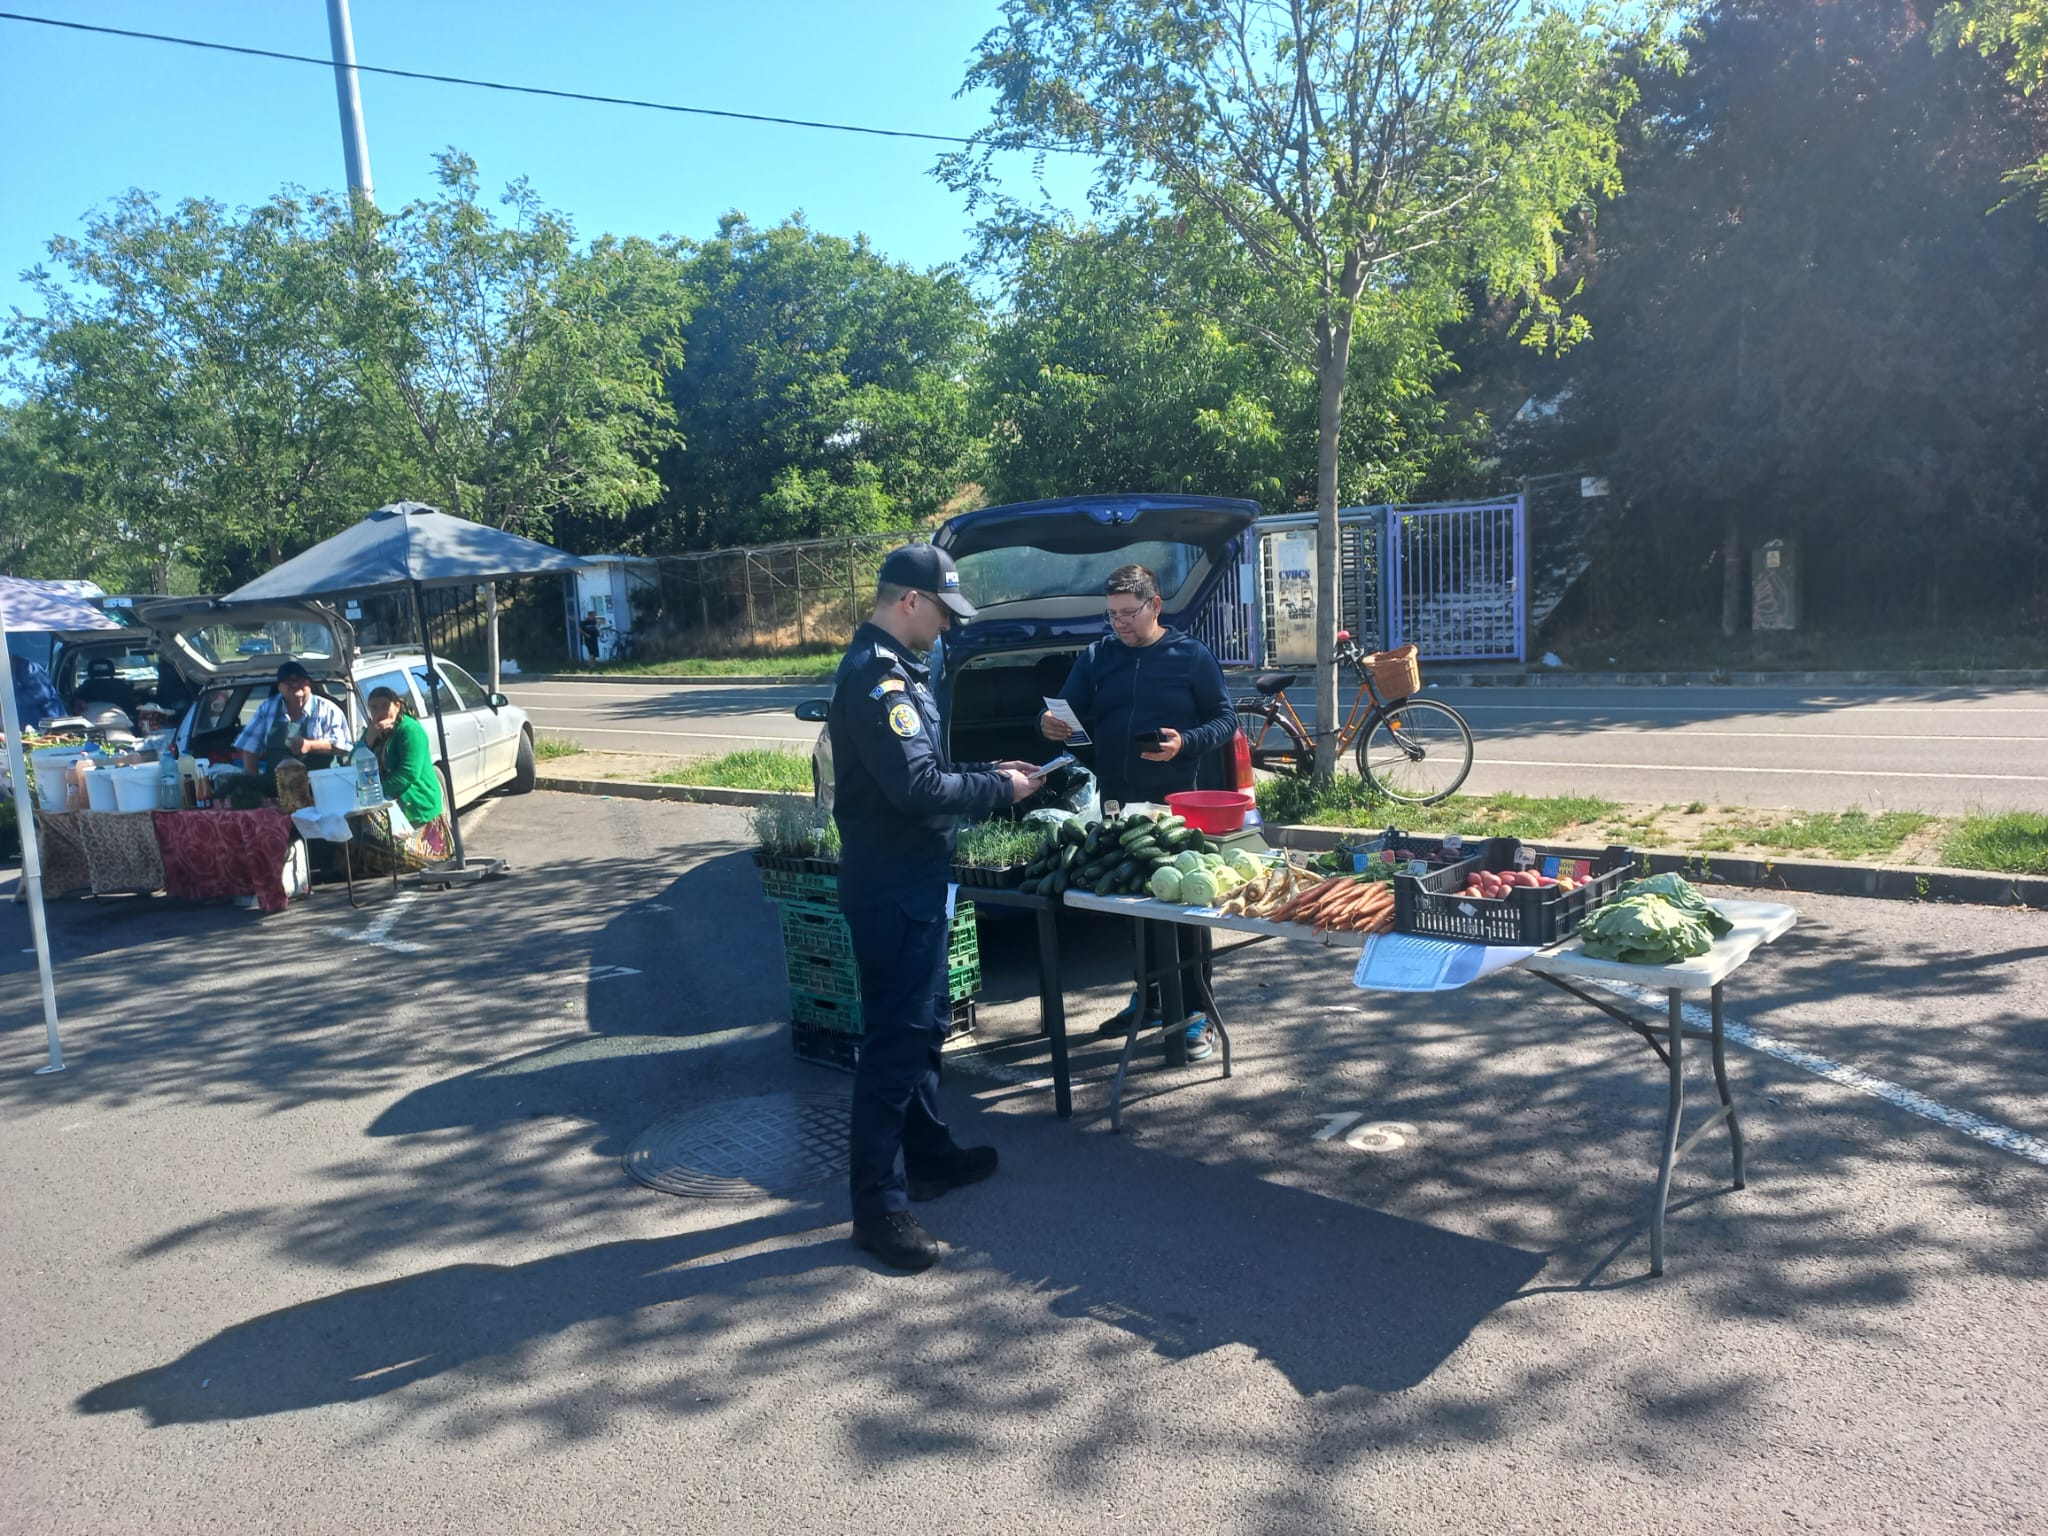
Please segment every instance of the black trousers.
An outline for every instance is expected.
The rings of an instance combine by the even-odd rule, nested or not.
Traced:
[[[913,917],[894,901],[842,902],[861,978],[864,1033],[855,1075],[850,1132],[850,1191],[856,1219],[908,1209],[905,1165],[937,1160],[956,1145],[937,1108],[941,1053],[950,1014],[947,971],[948,922],[943,913],[930,918]]]

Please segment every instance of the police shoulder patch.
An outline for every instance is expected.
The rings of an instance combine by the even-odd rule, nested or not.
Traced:
[[[879,700],[891,692],[900,692],[905,690],[906,685],[903,679],[891,676],[882,679],[871,692],[871,698]]]
[[[888,722],[891,729],[900,738],[911,739],[920,733],[921,721],[916,709],[907,701],[898,701],[888,710]]]

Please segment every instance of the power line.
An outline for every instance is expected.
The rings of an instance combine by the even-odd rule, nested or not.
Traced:
[[[824,130],[878,137],[971,146],[976,140],[966,137],[740,112],[494,81],[357,63],[354,68],[360,73],[432,83],[461,86],[570,101],[617,106],[754,123]],[[332,69],[334,60],[225,43],[0,11],[0,19],[85,33],[111,36]],[[1064,145],[1030,146],[1050,153],[1080,153]]]

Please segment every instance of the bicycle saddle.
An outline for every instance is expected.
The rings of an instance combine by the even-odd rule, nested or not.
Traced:
[[[1294,685],[1299,679],[1299,673],[1288,673],[1275,672],[1258,675],[1254,685],[1259,694],[1270,696]]]

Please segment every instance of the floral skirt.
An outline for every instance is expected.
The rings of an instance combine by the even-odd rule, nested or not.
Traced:
[[[375,874],[418,871],[453,856],[452,836],[445,813],[425,826],[414,829],[407,837],[393,841],[388,821],[381,817],[363,817],[359,848],[365,867]]]

